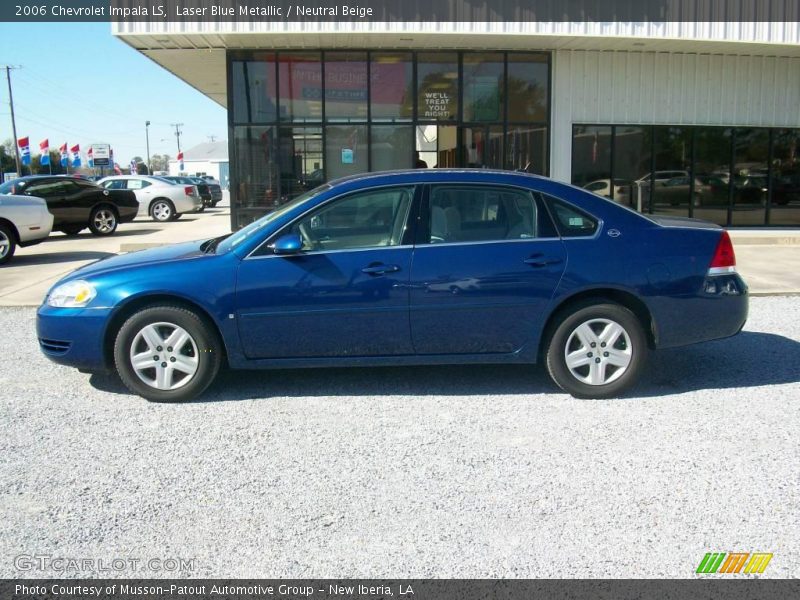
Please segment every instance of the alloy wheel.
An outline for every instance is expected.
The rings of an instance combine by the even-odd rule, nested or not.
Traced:
[[[4,259],[9,252],[11,246],[10,240],[4,231],[0,229],[0,259]]]
[[[160,322],[147,325],[138,332],[130,346],[129,355],[131,365],[138,378],[150,387],[164,391],[181,388],[189,382],[197,372],[199,355],[196,342],[186,330],[176,324],[165,322]]]
[[[153,215],[156,220],[161,221],[166,221],[170,219],[172,215],[172,211],[170,206],[164,202],[158,202],[153,208]]]
[[[110,209],[102,209],[95,212],[93,221],[94,229],[101,234],[105,234],[113,232],[116,226],[116,217]]]
[[[594,386],[605,385],[617,380],[626,372],[632,361],[632,347],[630,335],[620,324],[610,319],[596,318],[584,322],[577,326],[568,337],[564,350],[564,356],[566,365],[573,377],[583,383]]]

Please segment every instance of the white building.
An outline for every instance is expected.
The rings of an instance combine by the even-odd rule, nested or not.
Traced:
[[[169,161],[169,175],[181,175],[198,176],[209,175],[221,182],[223,188],[227,187],[229,180],[228,140],[222,140],[213,142],[203,143],[184,151],[183,169],[175,158]]]
[[[349,173],[387,168],[423,166],[464,166],[521,169],[599,189],[605,180],[608,195],[651,212],[697,216],[730,225],[800,225],[800,24],[796,22],[334,22],[114,23],[115,35],[228,109],[233,227],[238,227],[313,184]]]

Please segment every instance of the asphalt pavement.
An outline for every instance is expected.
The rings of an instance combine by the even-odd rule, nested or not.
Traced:
[[[74,576],[98,573],[38,567],[25,557],[65,558],[139,561],[103,576],[290,577],[622,577],[691,577],[706,552],[769,552],[775,555],[762,577],[797,577],[800,572],[800,496],[800,299],[795,297],[754,298],[746,329],[735,338],[656,353],[640,387],[625,399],[581,402],[557,391],[540,368],[491,366],[227,372],[196,402],[180,405],[153,405],[127,392],[114,377],[85,375],[49,362],[37,350],[33,308],[1,308],[0,323],[5,348],[0,376],[0,577]],[[184,560],[180,573],[146,566],[151,558]]]

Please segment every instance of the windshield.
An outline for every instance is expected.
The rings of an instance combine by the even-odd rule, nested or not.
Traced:
[[[246,226],[221,242],[218,247],[218,253],[224,253],[231,250],[278,218],[287,213],[305,201],[318,195],[332,188],[329,184],[324,184],[299,196],[294,199]]]

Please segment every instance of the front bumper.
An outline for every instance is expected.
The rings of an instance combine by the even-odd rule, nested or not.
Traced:
[[[56,363],[85,370],[100,371],[106,368],[103,342],[107,324],[110,318],[111,308],[58,308],[42,305],[37,312],[37,335],[41,351],[48,358]]]

